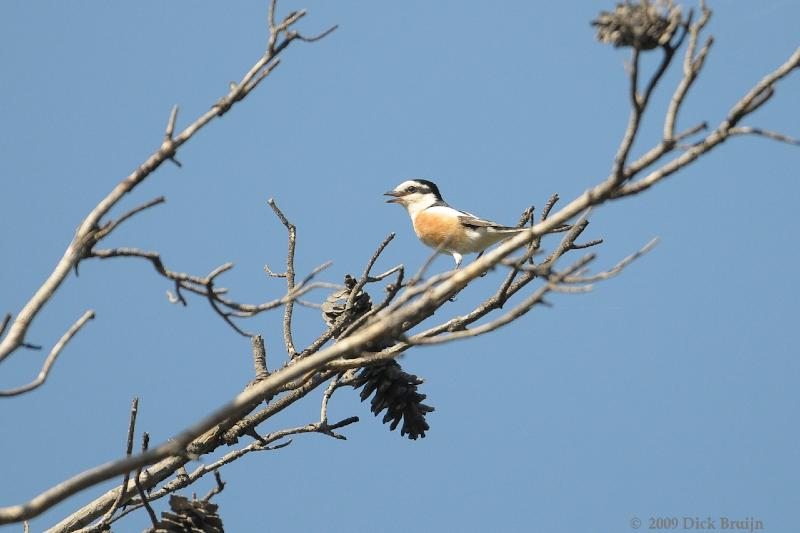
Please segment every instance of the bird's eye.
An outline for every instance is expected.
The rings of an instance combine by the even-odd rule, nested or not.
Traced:
[[[417,187],[412,185],[407,188],[407,192],[409,193],[413,193],[417,192],[418,188]]]

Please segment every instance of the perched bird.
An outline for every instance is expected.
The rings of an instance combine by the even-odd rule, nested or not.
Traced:
[[[436,184],[428,180],[417,179],[405,181],[384,195],[393,197],[386,203],[398,203],[405,207],[411,219],[415,233],[425,245],[452,255],[458,268],[462,262],[463,254],[481,253],[490,246],[520,232],[526,231],[526,228],[515,228],[504,226],[451,207],[444,201]]]

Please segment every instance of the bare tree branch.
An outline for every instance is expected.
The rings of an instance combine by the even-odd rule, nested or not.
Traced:
[[[318,422],[299,427],[281,430],[262,436],[256,434],[257,440],[246,447],[228,453],[211,464],[199,466],[192,474],[188,474],[182,469],[177,477],[149,496],[140,494],[140,500],[132,502],[132,506],[110,522],[112,522],[141,507],[149,505],[149,501],[155,500],[188,486],[210,472],[214,473],[216,485],[205,497],[205,502],[223,490],[225,485],[220,476],[219,471],[223,466],[253,451],[275,450],[289,445],[291,440],[275,446],[268,446],[273,442],[294,434],[317,432],[342,440],[347,440],[344,436],[333,431],[358,421],[358,417],[350,417],[333,424],[328,423],[327,412],[327,405],[334,391],[340,387],[349,384],[349,381],[334,378],[323,395],[320,420]],[[95,531],[100,522],[91,528],[85,528],[82,532]],[[352,378],[351,372],[346,375]]]
[[[147,512],[154,528],[158,528],[158,520],[157,516],[149,502],[141,483],[141,479],[142,467],[139,467],[134,478],[134,482],[141,501]],[[142,453],[146,452],[149,446],[149,434],[145,431],[142,436]]]
[[[282,224],[286,227],[288,234],[288,247],[286,263],[286,272],[279,277],[285,277],[287,281],[287,292],[291,293],[295,287],[295,272],[294,261],[296,242],[296,226],[290,222],[271,197],[268,201],[268,203]],[[291,327],[294,300],[286,301],[283,322],[283,328],[284,342],[290,358],[294,358],[297,354],[292,337],[292,325]],[[269,271],[268,267],[265,266],[265,270]]]
[[[383,311],[392,301],[402,287],[404,273],[404,269],[401,264],[396,270],[398,275],[393,283],[389,284],[386,288],[386,296],[382,302],[357,319],[344,330],[340,335],[341,338],[347,337],[368,321]]]
[[[339,377],[335,376],[330,382],[323,395],[321,404],[320,423],[327,426],[328,422],[328,416],[327,412],[328,408],[328,403],[331,397],[335,391],[337,387],[339,381]]]
[[[625,167],[630,150],[636,138],[642,117],[647,106],[654,89],[668,68],[674,56],[675,49],[668,44],[662,47],[663,53],[662,60],[650,80],[643,94],[638,93],[638,84],[640,51],[637,47],[632,50],[630,73],[630,86],[631,112],[628,125],[614,160],[612,175],[616,182],[622,182],[625,178]],[[684,38],[680,37],[678,47]],[[684,27],[684,37],[686,31]]]
[[[338,28],[338,24],[332,26],[326,30],[316,35],[308,37],[302,35],[296,32],[296,38],[305,42],[309,42],[309,43],[318,41],[322,39],[330,34]]]
[[[252,350],[255,372],[255,381],[257,382],[262,380],[269,376],[266,360],[266,351],[263,339],[261,335],[252,336]]]
[[[7,397],[16,396],[28,392],[41,386],[45,381],[50,371],[58,356],[66,345],[85,324],[87,322],[95,317],[94,311],[88,310],[69,328],[54,346],[45,360],[41,370],[35,379],[26,385],[7,390],[0,390],[0,397]]]
[[[230,445],[238,442],[239,437],[246,434],[251,430],[255,429],[259,424],[306,395],[333,376],[334,372],[322,372],[305,381],[285,395],[278,399],[271,402],[268,406],[253,414],[243,418],[229,429],[222,437],[225,442]],[[284,369],[277,371],[275,372],[280,372]]]
[[[312,433],[327,433],[321,430],[322,426],[318,423],[303,426],[285,429],[261,436],[261,441],[255,441],[244,447],[230,452],[211,464],[200,466],[190,474],[181,476],[166,484],[160,489],[147,496],[147,500],[151,502],[189,486],[207,474],[213,472],[216,476],[220,468],[252,452],[267,451],[274,451],[286,447],[292,443],[291,439],[274,446],[268,446],[272,443],[292,435]],[[349,417],[326,427],[330,430],[334,430],[358,422],[358,417]],[[141,500],[133,500],[129,508],[111,521],[113,522],[138,509],[143,506]],[[214,494],[219,493],[211,489]],[[219,488],[219,484],[214,488]]]
[[[697,24],[691,24],[691,15],[686,23],[689,28],[689,40],[684,57],[683,68],[683,76],[673,94],[666,114],[663,135],[664,140],[673,140],[678,113],[688,91],[696,79],[703,65],[713,40],[709,38],[700,53],[695,58],[695,52],[699,35],[710,19],[711,11],[701,2],[702,15]]]
[[[2,338],[3,332],[4,334],[6,328],[12,317],[10,313],[7,313],[0,324],[0,338]]]
[[[738,126],[730,129],[728,133],[731,135],[751,135],[762,136],[774,140],[800,146],[800,139],[795,138],[775,132],[758,128],[746,126]]]
[[[7,334],[0,342],[0,362],[25,343],[25,336],[30,324],[58,289],[71,270],[82,260],[96,243],[101,219],[129,193],[133,190],[165,161],[173,159],[179,148],[216,117],[221,116],[250,93],[277,64],[277,56],[300,35],[296,32],[288,32],[289,28],[305,15],[306,11],[297,11],[292,13],[276,26],[270,25],[270,36],[267,50],[246,73],[238,84],[233,84],[227,94],[221,98],[208,110],[176,136],[172,137],[177,115],[177,107],[171,111],[166,134],[161,146],[93,208],[79,226],[75,236],[53,271],[16,316]],[[274,16],[275,0],[271,1],[270,9]],[[284,39],[278,39],[284,33]]]
[[[638,251],[628,256],[623,259],[609,270],[588,276],[574,275],[566,276],[561,280],[565,283],[592,283],[609,279],[621,273],[627,266],[653,249],[659,241],[659,238],[654,238]]]
[[[127,494],[129,489],[128,486],[130,471],[124,474],[123,480],[112,506],[97,523],[92,526],[81,529],[78,533],[94,533],[104,530],[111,522],[114,514],[127,497],[131,496]],[[127,433],[126,456],[132,455],[136,420],[138,409],[138,396],[132,399],[128,428]]]
[[[637,181],[629,183],[608,194],[612,198],[632,195],[647,189],[664,178],[676,172],[725,141],[729,136],[742,133],[734,129],[735,125],[743,118],[754,111],[752,104],[760,95],[770,93],[771,87],[786,76],[800,65],[800,48],[798,48],[787,61],[760,81],[732,107],[726,119],[715,129],[702,140],[691,147],[684,153]]]
[[[165,494],[193,478],[181,470],[189,460],[213,451],[223,444],[235,444],[241,436],[258,436],[244,448],[225,455],[232,461],[250,451],[269,449],[268,444],[289,434],[314,432],[342,438],[332,430],[357,420],[350,418],[329,426],[326,406],[334,392],[346,379],[342,372],[394,357],[416,344],[434,344],[488,333],[547,303],[544,297],[551,292],[584,292],[592,288],[588,283],[611,278],[651,247],[651,243],[606,272],[589,276],[584,269],[594,256],[588,255],[559,270],[555,264],[571,251],[599,244],[600,239],[576,242],[588,226],[587,212],[595,205],[643,191],[712,150],[731,135],[758,134],[737,123],[771,99],[778,82],[800,64],[800,49],[784,64],[760,81],[733,107],[723,123],[681,154],[640,178],[640,173],[674,150],[678,141],[700,132],[704,124],[675,134],[678,111],[710,51],[711,39],[696,53],[699,35],[710,15],[705,12],[697,25],[688,20],[675,44],[661,44],[663,56],[643,92],[639,92],[640,54],[634,51],[630,75],[631,116],[608,176],[554,213],[557,196],[552,197],[538,223],[506,240],[463,268],[424,278],[424,270],[401,290],[404,273],[403,266],[373,278],[370,270],[390,238],[380,246],[347,299],[350,304],[369,281],[398,273],[394,284],[387,286],[387,295],[378,306],[358,317],[343,313],[325,333],[283,367],[267,375],[255,381],[227,403],[157,447],[86,471],[50,488],[22,505],[0,508],[0,523],[23,520],[38,514],[67,497],[100,482],[131,471],[142,472],[141,487],[151,488],[179,473],[156,492]],[[663,136],[654,147],[632,163],[627,162],[651,96],[687,34],[690,42],[684,64],[684,81],[680,82],[666,111]],[[455,317],[419,333],[408,332],[441,309],[474,279],[500,264],[511,269],[495,293],[465,316]],[[270,33],[265,57],[273,56],[254,71],[247,82],[231,88],[230,99],[216,103],[214,110],[219,116],[258,83],[265,71],[276,64],[275,55],[293,39],[302,37],[289,27],[306,12],[294,12],[276,24],[274,0],[269,9]],[[262,436],[255,433],[258,425],[325,383],[319,422]],[[73,514],[52,530],[61,531],[104,515],[118,496],[112,490]],[[222,289],[214,289],[211,274],[207,284],[189,282],[175,286],[204,295],[231,312],[231,316],[247,316],[253,309],[224,298]],[[504,306],[508,299],[532,282],[541,284],[506,312],[468,330],[468,326]],[[546,235],[562,232],[561,240],[539,264],[534,260]],[[285,275],[289,289],[280,306],[297,297],[304,283],[296,284],[288,264]],[[221,459],[200,471],[197,478],[222,466]],[[289,354],[294,352],[290,329],[284,337]],[[519,224],[525,227],[533,212],[528,209]],[[146,505],[149,498],[142,493],[140,505]],[[265,399],[269,404],[254,411]],[[337,342],[324,347],[333,338]]]
[[[316,339],[306,348],[302,352],[298,357],[303,357],[311,353],[315,353],[331,339],[338,335],[342,332],[343,328],[352,326],[349,322],[354,300],[358,293],[365,284],[371,280],[370,275],[371,269],[381,254],[394,237],[394,232],[386,237],[372,256],[367,264],[361,277],[355,285],[345,306],[345,311],[332,326]],[[403,271],[402,264],[395,268],[399,270],[398,280],[398,284],[402,281]],[[395,294],[400,289],[399,284],[394,291]],[[378,276],[383,276],[385,273]]]
[[[513,321],[527,313],[536,305],[545,302],[544,298],[547,293],[558,289],[558,285],[567,277],[594,259],[595,255],[589,254],[566,269],[562,272],[554,273],[548,276],[547,283],[534,292],[511,310],[500,317],[490,322],[471,329],[463,329],[445,335],[435,336],[427,336],[419,335],[411,337],[407,341],[409,345],[428,344],[438,344],[468,337],[478,336],[495,330]]]
[[[216,483],[215,487],[211,489],[202,500],[208,502],[214,495],[218,494],[224,490],[226,483],[222,479],[220,474],[218,470],[214,470],[214,475]]]
[[[395,237],[395,233],[390,233],[382,242],[372,256],[368,262],[361,277],[352,290],[347,302],[346,307],[348,309],[352,307],[358,294],[363,288],[367,282],[371,279],[369,275],[376,261],[388,245]]]
[[[110,234],[120,225],[127,220],[137,214],[147,209],[166,202],[165,197],[160,196],[142,204],[130,210],[115,220],[107,222],[104,226],[97,231],[95,236],[95,240],[98,241]]]
[[[175,283],[177,297],[171,299],[172,303],[180,302],[186,305],[186,301],[180,294],[181,289],[197,294],[206,298],[213,310],[225,320],[234,330],[245,336],[250,336],[243,331],[232,321],[230,317],[245,318],[250,317],[286,304],[314,289],[321,288],[335,288],[339,285],[320,282],[309,283],[318,273],[330,266],[330,262],[325,263],[316,268],[298,284],[292,283],[292,290],[283,297],[260,304],[247,304],[234,301],[223,296],[229,291],[225,288],[214,288],[216,278],[223,273],[234,267],[233,263],[226,263],[214,269],[204,277],[168,270],[157,252],[140,250],[135,248],[93,249],[89,256],[101,259],[136,257],[148,260],[159,274]],[[226,307],[228,311],[221,310],[220,306]]]

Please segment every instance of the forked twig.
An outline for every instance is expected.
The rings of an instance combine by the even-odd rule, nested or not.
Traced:
[[[39,373],[35,379],[26,385],[6,390],[0,390],[0,397],[7,397],[16,396],[28,392],[37,388],[43,384],[47,378],[51,369],[59,355],[65,346],[86,323],[95,317],[94,311],[88,310],[69,328],[54,346],[45,360]]]

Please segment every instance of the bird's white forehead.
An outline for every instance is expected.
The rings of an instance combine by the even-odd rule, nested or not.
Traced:
[[[408,180],[403,182],[396,186],[394,190],[397,191],[405,190],[408,187],[412,185],[421,186],[422,184],[415,180]]]

